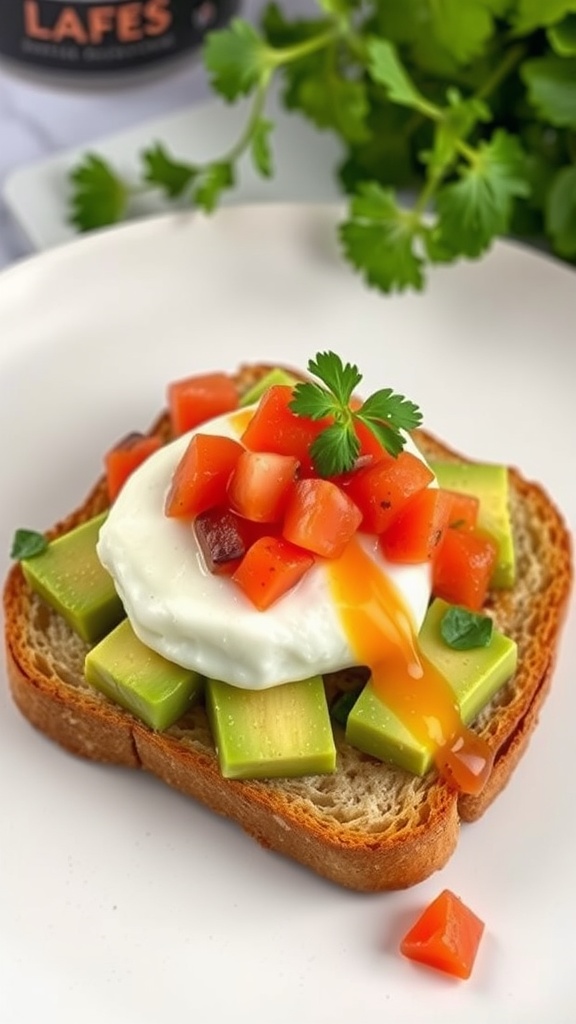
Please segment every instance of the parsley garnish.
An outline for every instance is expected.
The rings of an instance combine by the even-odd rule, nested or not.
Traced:
[[[168,201],[212,212],[234,185],[248,160],[265,179],[273,175],[273,120],[267,116],[268,98],[274,85],[286,110],[305,116],[318,130],[333,132],[344,156],[337,172],[348,199],[348,209],[338,230],[343,254],[370,285],[384,292],[423,289],[431,265],[481,257],[501,235],[546,240],[557,255],[576,261],[576,0],[361,0],[317,0],[316,16],[291,17],[289,0],[284,1],[285,14],[276,2],[266,4],[259,27],[239,18],[207,35],[201,52],[209,84],[226,104],[239,104],[237,133],[228,146],[210,160],[189,162],[176,159],[156,140],[140,154],[140,173],[135,182],[128,181],[100,155],[88,154],[71,173],[71,220],[82,232],[129,216],[142,192],[157,191]]]
[[[48,546],[48,542],[43,534],[27,529],[19,528],[15,532],[10,553],[11,558],[17,560],[22,560],[34,557],[44,552]]]
[[[348,363],[344,364],[338,355],[330,351],[317,353],[308,363],[308,372],[323,383],[305,382],[296,384],[290,407],[297,415],[318,421],[328,417],[331,421],[310,446],[310,455],[317,471],[324,477],[330,477],[352,469],[360,452],[360,442],[356,429],[358,423],[364,424],[375,436],[390,454],[397,456],[406,444],[402,431],[410,431],[420,425],[422,418],[419,407],[388,388],[377,391],[353,409],[350,404],[354,390],[363,378],[356,365]]]
[[[441,635],[446,644],[456,650],[466,650],[479,647],[487,647],[492,639],[493,627],[492,619],[486,615],[474,612],[459,606],[452,606],[443,615],[440,626]]]

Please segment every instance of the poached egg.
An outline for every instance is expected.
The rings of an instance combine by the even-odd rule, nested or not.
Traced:
[[[143,643],[172,662],[246,689],[263,689],[360,664],[365,635],[354,635],[350,625],[350,610],[346,597],[346,572],[374,579],[374,586],[349,588],[370,606],[360,622],[371,621],[376,643],[393,644],[396,625],[389,623],[401,616],[405,624],[400,629],[416,635],[424,618],[431,592],[429,565],[393,565],[385,560],[374,535],[358,533],[354,543],[361,557],[317,561],[296,586],[265,611],[258,611],[236,585],[224,576],[212,574],[205,565],[191,522],[167,517],[164,512],[165,499],[175,470],[194,433],[217,434],[239,439],[242,426],[234,413],[216,418],[173,441],[148,458],[127,480],[101,529],[97,549],[100,560],[111,575],[135,633]],[[406,448],[419,455],[409,439]]]

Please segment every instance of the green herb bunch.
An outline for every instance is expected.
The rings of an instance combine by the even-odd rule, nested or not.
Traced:
[[[277,80],[284,106],[307,117],[320,130],[334,132],[344,145],[344,157],[337,171],[349,208],[338,230],[343,253],[369,284],[385,292],[423,288],[428,265],[482,257],[496,237],[507,235],[547,241],[554,254],[576,263],[576,0],[318,0],[318,17],[289,19],[275,3],[266,8],[259,29],[240,19],[206,37],[202,56],[214,91],[229,103],[248,98],[248,116],[228,152],[207,164],[181,162],[157,141],[142,153],[142,181],[132,186],[96,154],[88,154],[72,173],[72,222],[83,231],[127,217],[133,197],[144,189],[158,189],[170,200],[187,201],[209,213],[217,207],[223,191],[235,187],[241,158],[247,153],[262,176],[273,175],[273,124],[265,111],[270,88]]]

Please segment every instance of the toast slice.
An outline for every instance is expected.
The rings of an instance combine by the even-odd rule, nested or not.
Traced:
[[[335,725],[338,761],[334,775],[262,781],[227,780],[221,776],[204,708],[197,705],[165,733],[156,733],[88,686],[82,672],[87,645],[31,591],[18,564],[12,567],[4,587],[5,635],[8,677],[15,703],[33,725],[73,754],[99,761],[144,769],[237,823],[265,847],[291,857],[333,882],[362,892],[404,888],[421,881],[445,864],[456,847],[461,823],[477,820],[506,784],[526,748],[549,689],[572,575],[570,538],[560,514],[544,491],[512,469],[510,473],[510,499],[518,572],[514,590],[492,592],[488,604],[499,628],[519,643],[518,671],[481,713],[473,726],[495,750],[494,767],[480,796],[461,795],[450,788],[431,770],[423,779],[378,761],[346,744],[343,732]],[[100,478],[82,505],[46,533],[53,539],[108,507],[105,479]],[[466,461],[424,431],[416,431],[413,438],[425,457]],[[270,367],[243,367],[235,377],[241,393]],[[169,440],[169,418],[164,412],[149,431]]]

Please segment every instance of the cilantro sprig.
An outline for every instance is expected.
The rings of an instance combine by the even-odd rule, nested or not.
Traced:
[[[417,405],[388,388],[376,391],[363,402],[352,402],[354,391],[363,378],[356,365],[343,362],[336,353],[329,351],[317,353],[308,363],[308,372],[320,381],[301,382],[296,385],[290,407],[297,415],[317,421],[329,418],[330,422],[311,444],[310,455],[316,469],[324,477],[334,476],[352,469],[360,453],[360,441],[356,427],[360,422],[367,427],[387,450],[395,457],[403,450],[406,440],[404,432],[417,428],[423,419]]]
[[[576,263],[576,0],[444,0],[435,4],[428,0],[317,0],[318,16],[291,18],[288,1],[268,4],[258,27],[240,18],[206,36],[202,53],[209,84],[225,103],[240,103],[238,135],[224,151],[208,161],[182,161],[157,140],[141,152],[138,179],[130,182],[100,155],[89,152],[71,172],[70,219],[82,232],[132,216],[143,193],[158,193],[168,202],[212,212],[239,180],[247,159],[264,179],[274,175],[274,124],[266,110],[271,87],[276,83],[286,109],[302,115],[320,130],[333,132],[342,144],[343,159],[336,173],[350,201],[338,233],[343,255],[369,285],[384,292],[423,289],[432,265],[482,257],[497,238],[509,234],[544,241],[561,258]]]

